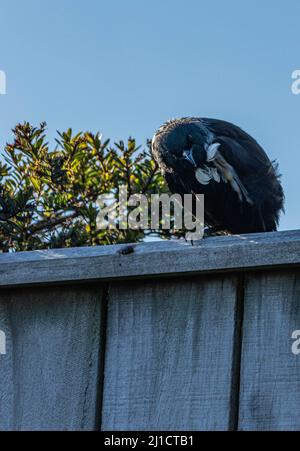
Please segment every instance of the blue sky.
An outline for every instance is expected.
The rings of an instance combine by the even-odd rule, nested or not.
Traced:
[[[132,135],[142,144],[150,137],[161,123],[172,117],[189,116],[202,116],[220,118],[234,122],[254,136],[266,150],[270,157],[278,159],[286,195],[286,215],[281,218],[280,229],[299,229],[300,219],[299,199],[300,137],[300,97],[291,93],[291,73],[300,67],[299,34],[300,1],[244,0],[150,0],[43,0],[0,0],[0,69],[7,73],[7,94],[0,97],[0,147],[11,137],[10,129],[18,122],[26,120],[35,124],[45,120],[48,124],[49,135],[52,140],[56,129],[63,130],[70,126],[77,130],[100,130],[104,136],[116,141]]]

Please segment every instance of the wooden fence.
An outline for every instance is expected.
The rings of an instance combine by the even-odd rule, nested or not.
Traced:
[[[195,246],[182,242],[160,242],[129,246],[114,246],[40,251],[0,255],[0,335],[2,354],[0,358],[0,430],[237,430],[300,430],[300,360],[292,335],[293,331],[300,329],[300,231],[206,238]]]

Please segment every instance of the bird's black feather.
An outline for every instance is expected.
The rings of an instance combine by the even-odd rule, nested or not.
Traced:
[[[161,127],[155,135],[152,142],[152,152],[166,178],[170,190],[179,194],[194,193],[204,194],[205,200],[205,224],[220,230],[226,230],[232,233],[239,233],[258,232],[276,230],[278,223],[280,211],[283,210],[284,196],[276,164],[272,163],[263,149],[251,136],[235,125],[222,120],[203,118],[184,118],[170,121]],[[195,168],[183,156],[185,151],[192,151],[193,158],[198,168],[208,170],[213,166],[219,168],[221,178],[219,182],[212,180],[207,184],[201,184],[195,175]],[[207,162],[207,148],[214,143],[219,143],[219,160],[225,164],[224,175],[218,160]],[[242,188],[240,194],[238,185]],[[241,194],[247,193],[246,197]],[[226,180],[228,170],[228,180]]]

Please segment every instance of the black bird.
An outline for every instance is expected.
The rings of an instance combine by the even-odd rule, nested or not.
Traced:
[[[284,196],[276,161],[271,162],[262,147],[248,134],[234,124],[220,120],[204,118],[182,118],[169,121],[160,127],[152,139],[152,153],[164,176],[171,192],[183,195],[189,193],[204,194],[205,214],[205,224],[215,232],[220,231],[226,231],[230,233],[244,233],[273,231],[277,229],[280,211],[283,210]]]

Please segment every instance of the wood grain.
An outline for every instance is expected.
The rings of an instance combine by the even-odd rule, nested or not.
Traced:
[[[123,283],[116,284],[111,287],[109,298],[102,423],[102,430],[225,430],[229,428],[231,411],[231,390],[235,325],[236,291],[236,278],[228,275],[226,279],[222,277],[195,278],[191,280]]]
[[[99,379],[99,361],[101,349],[100,335],[102,326],[101,307],[102,291],[100,287],[94,288],[77,286],[75,287],[60,287],[17,289],[2,292],[0,296],[0,329],[6,333],[7,343],[7,354],[0,356],[0,430],[92,430],[96,428],[97,408],[97,394],[102,385]]]
[[[108,431],[121,430],[224,430],[236,428],[243,430],[300,430],[300,356],[292,353],[292,332],[300,329],[300,231],[206,238],[196,246],[176,241],[135,244],[132,252],[122,253],[123,245],[0,254],[0,330],[6,334],[6,354],[0,355],[0,430],[89,430],[101,428]]]
[[[26,252],[11,254],[0,254],[0,286],[22,286],[30,284],[44,284],[70,282],[99,281],[117,279],[176,276],[183,274],[196,274],[205,272],[234,271],[238,270],[243,271],[249,269],[300,265],[300,231],[266,233],[205,238],[195,245],[179,240],[164,242],[145,243],[133,246],[133,252],[122,255],[123,246],[119,245]]]
[[[242,349],[242,361],[239,424],[239,430],[300,430],[300,356],[292,353],[292,331],[300,329],[300,270],[283,270],[279,271],[258,273],[247,277],[245,296],[244,319]]]

